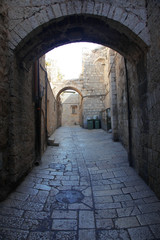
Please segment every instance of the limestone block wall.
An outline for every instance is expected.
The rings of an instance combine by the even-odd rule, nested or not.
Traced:
[[[106,84],[104,76],[105,66],[106,68],[105,61],[107,48],[103,47],[101,47],[92,51],[90,50],[84,49],[83,53],[82,62],[83,60],[82,73],[79,79],[61,80],[57,79],[59,78],[54,79],[55,73],[55,71],[49,68],[47,68],[49,72],[50,78],[52,82],[52,86],[54,94],[57,96],[62,91],[66,89],[71,89],[77,91],[82,97],[83,101],[81,110],[82,112],[83,121],[83,125],[86,129],[87,125],[87,120],[88,118],[92,118],[97,115],[100,119],[101,112],[104,108],[104,103],[106,95]]]
[[[1,136],[0,147],[1,177],[2,191],[7,191],[11,186],[13,182],[17,182],[30,168],[35,158],[35,104],[32,91],[33,69],[31,66],[35,59],[54,47],[67,43],[75,41],[89,41],[101,43],[113,48],[121,53],[128,59],[132,60],[132,73],[129,77],[135,73],[135,80],[130,82],[130,99],[133,106],[131,114],[132,142],[133,146],[132,151],[135,166],[140,174],[156,192],[160,197],[159,161],[160,155],[159,149],[160,129],[159,114],[160,110],[159,95],[160,58],[159,53],[159,36],[160,8],[158,0],[143,1],[131,0],[120,1],[116,0],[112,1],[91,0],[76,1],[64,0],[55,2],[48,0],[44,1],[0,0],[0,36],[1,40],[0,49],[1,58],[0,77],[1,77],[0,86],[1,116]],[[9,84],[7,81],[6,62],[5,55],[9,56],[8,60],[9,72]],[[7,21],[7,9],[4,4],[8,5],[8,15],[9,19]],[[8,37],[5,30],[8,29]],[[128,70],[131,67],[128,62]],[[8,98],[8,91],[11,96]],[[136,120],[139,125],[137,127]]]
[[[128,125],[130,120],[130,136],[131,140],[130,144],[131,158],[131,163],[137,171],[155,192],[159,197],[160,195],[160,153],[159,149],[160,143],[160,121],[159,123],[160,115],[160,95],[159,78],[160,74],[158,66],[160,62],[159,48],[160,50],[159,40],[160,32],[158,26],[159,18],[159,3],[151,1],[148,5],[148,19],[152,42],[151,47],[147,55],[147,70],[141,61],[137,66],[131,62],[127,61],[126,67],[124,61],[124,57],[116,53],[111,50],[113,54],[109,53],[106,58],[106,65],[108,76],[106,74],[106,79],[108,83],[107,92],[105,103],[105,107],[111,106],[112,112],[112,121],[113,135],[115,130],[115,123],[113,126],[113,118],[115,118],[115,114],[117,111],[117,123],[116,127],[118,139],[122,142],[126,149],[129,151],[129,132]],[[129,89],[128,94],[126,87],[126,69],[127,67]],[[110,64],[112,61],[112,54],[114,58],[115,71]],[[113,91],[111,95],[114,86],[115,89],[116,99],[113,99]],[[129,109],[127,109],[127,93],[129,96]],[[113,85],[113,79],[115,80],[116,84]],[[113,77],[112,79],[111,75],[113,69]],[[113,100],[115,100],[115,105],[113,106]],[[158,29],[157,32],[153,29]],[[129,116],[127,115],[129,110]],[[110,103],[109,100],[109,95],[110,97]]]
[[[4,113],[1,112],[0,117],[0,124],[4,124],[0,129],[2,138],[0,138],[3,142],[0,147],[0,190],[0,199],[3,199],[6,195],[12,188],[16,186],[17,182],[26,175],[33,166],[35,162],[37,155],[37,144],[38,138],[36,130],[37,126],[37,119],[36,114],[38,106],[36,104],[38,95],[37,94],[37,85],[36,80],[39,75],[41,84],[40,88],[41,92],[45,86],[45,72],[39,67],[39,69],[33,65],[29,68],[27,68],[14,60],[12,57],[12,65],[10,65],[10,70],[9,75],[11,80],[9,85],[7,82],[7,68],[3,65],[4,74],[0,73],[2,77],[0,83],[0,90],[2,85],[6,95],[0,95],[0,102],[2,96],[3,102],[1,102],[0,109],[4,111]],[[41,154],[43,153],[46,147],[45,115],[44,99],[45,95],[43,95],[41,101],[42,106],[41,111]],[[11,91],[10,92],[10,99],[7,94],[7,90]],[[43,59],[40,59],[40,62],[43,66]],[[10,122],[9,128],[7,125],[8,119]],[[7,110],[4,106],[11,106]],[[8,54],[5,47],[5,53]],[[19,70],[19,74],[17,74],[17,69]],[[6,97],[6,105],[4,103]],[[4,55],[3,62],[5,59],[5,55]],[[10,63],[9,59],[7,63]],[[11,146],[8,149],[7,146]],[[54,127],[55,129],[56,123]]]
[[[0,5],[0,27],[1,25],[0,32],[0,137],[0,149],[2,149],[6,147],[7,141],[7,132],[8,128],[7,124],[8,120],[7,118],[8,112],[8,93],[9,87],[8,78],[7,73],[8,75],[7,53],[8,49],[7,42],[8,35],[7,28],[8,19],[7,10],[7,6],[2,3],[4,2],[1,2]],[[1,164],[0,165],[2,165],[2,152],[0,160]]]
[[[8,163],[7,163],[9,171],[9,177],[5,185],[10,187],[8,188],[12,188],[12,185],[16,184],[18,180],[20,180],[32,167],[35,160],[36,153],[35,146],[35,95],[33,87],[34,86],[34,82],[33,78],[34,74],[34,65],[28,69],[23,69],[21,65],[17,64],[14,60],[11,74],[14,78],[10,83],[10,101],[11,105],[10,109],[11,113],[10,117],[10,127],[9,134],[10,134],[9,138],[10,146],[8,154]],[[19,74],[17,74],[17,70],[19,67]]]
[[[50,85],[50,83],[48,80],[47,89],[47,128],[48,136],[51,136],[54,132],[58,126],[57,121],[57,102]]]
[[[13,50],[21,41],[21,39],[25,38],[30,33],[38,28],[42,25],[48,25],[48,22],[53,20],[57,18],[62,18],[68,15],[77,15],[79,14],[103,16],[107,19],[109,19],[111,25],[112,25],[112,21],[116,21],[118,26],[122,32],[128,32],[127,28],[133,32],[141,38],[145,43],[149,44],[148,30],[146,24],[146,19],[147,17],[145,5],[145,1],[129,0],[119,1],[115,0],[111,2],[110,0],[103,2],[100,0],[93,0],[95,1],[87,0],[77,0],[79,1],[64,0],[57,2],[48,0],[39,2],[35,0],[31,1],[27,1],[15,0],[17,1],[6,0],[9,6],[9,16],[10,20],[9,25],[9,30],[11,31],[10,40],[10,46]],[[70,38],[74,39],[73,35],[77,38],[82,35],[76,32],[75,30],[75,34],[71,35]],[[124,49],[120,43],[112,41],[116,48],[117,44]],[[48,44],[52,45],[53,39],[48,38]],[[33,46],[29,46],[31,51],[34,49]],[[69,37],[67,31],[65,38]],[[95,36],[95,39],[98,39],[97,36]],[[63,28],[63,35],[65,32]],[[132,34],[130,37],[134,38]],[[25,52],[28,49],[24,49]],[[114,24],[113,22],[113,27],[115,27]],[[46,38],[42,35],[41,37]]]
[[[151,38],[151,46],[148,53],[147,58],[147,77],[148,83],[146,87],[148,92],[147,99],[147,104],[146,111],[148,111],[148,131],[145,132],[144,138],[145,142],[144,143],[143,148],[145,155],[144,159],[148,158],[146,163],[148,168],[149,184],[156,193],[160,198],[160,66],[160,30],[159,26],[160,20],[160,2],[151,0],[152,1],[147,1],[147,5],[148,25],[149,31]],[[141,172],[143,172],[143,166],[141,166]]]
[[[124,60],[123,56],[115,52],[115,72],[116,82],[117,100],[117,115],[118,133],[118,137],[119,139],[125,147],[127,150],[128,148],[128,140],[129,142],[128,135],[128,108],[127,89],[127,83],[125,67]],[[133,77],[132,80],[133,82]]]
[[[137,86],[139,85],[136,67],[132,62],[126,61],[126,66],[124,57],[118,53],[114,51],[109,49],[107,53],[106,62],[106,68],[107,72],[106,76],[107,88],[107,93],[105,103],[105,108],[110,107],[111,109],[111,116],[112,130],[113,140],[120,140],[128,152],[131,156],[131,163],[137,170],[140,174],[140,165],[142,164],[143,146],[142,140],[145,135],[141,135],[143,128],[144,119],[143,112],[144,105],[141,105],[141,94],[140,90],[141,86],[140,85],[138,90]],[[144,170],[145,174],[147,175],[149,171]],[[143,69],[139,70],[143,73]],[[127,81],[128,83],[128,90],[127,87]],[[143,168],[147,167],[145,165]]]
[[[137,67],[133,64],[127,61],[127,66],[129,81],[130,120],[131,124],[131,140],[132,162],[137,171],[149,185],[156,193],[160,197],[160,152],[159,148],[160,144],[160,77],[160,70],[158,66],[160,65],[160,46],[159,42],[160,36],[160,31],[158,26],[160,21],[160,16],[159,12],[160,8],[160,3],[157,1],[147,1],[148,19],[148,26],[151,38],[151,45],[147,54]]]
[[[110,51],[112,51],[111,49],[107,48],[105,48],[105,57],[104,74],[104,78],[105,88],[106,94],[104,98],[104,108],[101,112],[101,124],[103,129],[108,131],[108,130],[114,127],[110,125],[112,124],[108,124],[108,122],[107,109],[111,109],[111,96],[110,91],[111,73],[111,69],[113,64],[111,64],[110,59],[111,61],[110,55]]]
[[[135,65],[128,61],[124,59],[124,57],[114,51],[115,74],[116,88],[116,101],[115,105],[116,109],[116,120],[117,126],[116,124],[117,134],[117,140],[120,140],[128,152],[131,157],[130,158],[131,162],[129,163],[133,166],[138,170],[141,159],[137,160],[140,155],[141,150],[140,135],[143,127],[141,115],[140,102],[141,95],[138,91],[137,86],[139,85],[138,80],[137,73]],[[113,131],[114,134],[114,128]],[[111,88],[112,90],[112,85]],[[126,65],[125,62],[126,61]]]
[[[116,75],[115,65],[116,66],[115,56],[116,52],[110,49],[108,52],[108,56],[109,60],[108,59],[109,69],[109,73],[108,71],[109,76],[110,92],[110,100],[111,116],[112,134],[113,139],[114,141],[118,141],[119,138],[118,133],[118,116],[117,99],[117,89],[116,80],[117,82]]]
[[[40,67],[39,68],[40,88],[41,108],[41,155],[43,154],[46,149],[47,145],[47,140],[48,136],[51,136],[57,127],[57,103],[51,87],[50,83],[48,79],[48,76],[45,65],[45,56],[44,56],[39,59],[39,63]]]
[[[112,67],[110,55],[110,51],[115,52],[113,51],[109,48],[106,48],[106,52],[105,56],[106,60],[105,59],[104,74],[104,80],[106,92],[105,101],[104,99],[105,109],[107,108],[110,108],[111,106],[110,88],[111,76],[111,67]]]
[[[8,173],[7,168],[8,170],[7,164],[8,160],[7,158],[9,139],[8,140],[9,126],[9,89],[8,68],[8,33],[7,29],[8,23],[8,12],[7,7],[4,3],[4,1],[1,1],[0,4],[0,199],[3,194],[5,194],[5,190],[3,190],[7,177]]]
[[[76,94],[64,92],[62,96],[61,95],[62,111],[62,123],[61,121],[62,126],[69,126],[80,125],[81,123],[81,117],[82,119],[81,112],[81,98],[79,94],[78,93]],[[75,108],[75,110],[72,109]]]
[[[106,90],[106,95],[104,101],[104,109],[102,113],[102,116],[104,115],[104,110],[110,109],[111,113],[111,120],[112,136],[114,141],[118,141],[119,137],[118,128],[119,123],[118,122],[118,109],[117,102],[119,101],[117,98],[117,85],[116,66],[116,58],[115,58],[118,53],[113,50],[109,48],[106,48],[106,53],[105,57],[106,57],[104,73],[104,79]],[[104,129],[106,130],[110,130],[107,127],[107,114],[105,114],[104,119],[102,118],[103,124],[102,124]],[[123,89],[123,83],[121,83],[122,87]]]
[[[41,108],[41,154],[42,156],[45,150],[46,150],[47,144],[47,130],[46,132],[47,125],[46,121],[47,121],[47,102],[47,98],[46,100],[47,94],[47,84],[48,84],[45,66],[45,56],[44,56],[39,59],[39,72],[40,90]]]
[[[83,121],[84,127],[87,127],[87,120],[88,118],[92,118],[97,115],[99,119],[101,115],[100,113],[104,108],[104,102],[106,94],[106,88],[104,76],[105,62],[105,55],[106,49],[105,47],[101,47],[101,48],[93,50],[93,51],[84,50],[83,55],[83,64],[82,62],[83,69],[81,77],[82,77],[83,81],[83,88],[85,89],[83,97]]]

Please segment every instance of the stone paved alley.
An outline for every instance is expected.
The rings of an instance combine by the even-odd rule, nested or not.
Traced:
[[[54,134],[56,142],[60,143],[59,147],[49,147],[43,156],[41,165],[33,169],[23,182],[5,201],[0,203],[0,239],[5,240],[23,240],[21,239],[34,240],[42,239],[49,240],[91,240],[117,240],[128,239],[137,240],[160,239],[160,203],[154,194],[133,169],[128,166],[127,155],[120,142],[112,142],[111,135],[102,130],[88,130],[77,127],[64,127],[58,129]]]

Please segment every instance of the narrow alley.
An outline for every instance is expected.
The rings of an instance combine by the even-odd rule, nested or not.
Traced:
[[[119,142],[113,142],[110,134],[101,129],[95,130],[87,130],[76,126],[74,127],[62,127],[56,130],[54,137],[59,146],[50,146],[44,154],[40,165],[34,168],[16,190],[8,196],[6,200],[0,203],[0,239],[7,240],[36,240],[40,239],[49,240],[116,240],[120,239],[125,240],[129,239],[136,240],[160,239],[160,203],[155,195],[137,174],[128,164],[126,152]]]

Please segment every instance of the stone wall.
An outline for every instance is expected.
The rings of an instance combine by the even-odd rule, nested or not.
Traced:
[[[143,131],[147,127],[144,123],[143,109],[145,102],[142,102],[142,91],[144,91],[143,86],[141,82],[138,81],[138,74],[137,70],[136,65],[128,61],[122,56],[118,53],[110,49],[107,52],[106,58],[107,74],[106,73],[107,92],[105,104],[105,107],[111,107],[111,113],[112,133],[114,141],[120,140],[128,152],[130,164],[135,167],[141,175],[140,166],[142,164],[144,164],[143,169],[148,165],[143,163],[143,144],[142,139],[145,140],[146,136]],[[142,75],[144,75],[143,68],[139,68]],[[145,170],[146,177],[149,171],[145,169]],[[144,97],[146,93],[144,92]]]
[[[33,94],[33,88],[32,84],[33,74],[33,68],[31,67],[28,69],[23,67],[22,63],[18,63],[10,50],[8,43],[8,18],[7,14],[8,6],[2,3],[6,2],[1,0],[0,7],[0,60],[1,64],[0,69],[0,199],[2,199],[15,187],[18,182],[31,168],[33,164],[35,157],[35,126]]]
[[[145,0],[138,1],[136,0],[112,1],[108,0],[104,2],[101,0],[81,0],[77,1],[67,0],[63,0],[59,2],[51,1],[50,0],[39,2],[35,0],[31,1],[27,1],[15,0],[17,1],[6,0],[9,6],[9,29],[11,33],[10,36],[10,48],[15,49],[19,44],[20,56],[27,56],[29,52],[32,57],[27,59],[35,59],[36,55],[40,56],[42,48],[44,53],[51,49],[53,45],[57,46],[77,40],[98,42],[102,44],[106,41],[110,47],[112,45],[114,49],[118,49],[131,57],[135,57],[133,52],[136,51],[138,55],[139,50],[133,45],[132,40],[144,47],[143,42],[149,45],[149,40],[148,31],[146,23],[147,13],[146,15]],[[55,19],[56,23],[62,20],[63,23],[59,29],[55,28],[53,23]],[[83,22],[84,31],[81,31],[81,27],[77,29],[77,23]],[[29,34],[34,35],[33,39],[28,38]],[[104,27],[107,32],[106,37],[104,34]],[[30,44],[28,49],[23,47],[26,45]],[[125,49],[123,42],[129,47]],[[103,20],[97,23],[102,16]],[[73,16],[66,20],[67,16]],[[135,40],[135,35],[139,37]],[[94,29],[90,29],[91,25]],[[60,41],[56,41],[58,37]],[[102,32],[100,37],[100,31]],[[53,35],[56,37],[53,39]],[[93,14],[94,18],[92,19]]]
[[[107,92],[105,103],[105,108],[108,108],[108,106],[111,110],[111,120],[112,132],[112,136],[114,141],[118,141],[119,136],[118,135],[118,121],[117,96],[116,76],[116,72],[115,67],[116,66],[115,57],[116,52],[109,48],[106,54],[107,62],[106,60],[107,69],[106,67],[107,72],[105,74],[106,78]]]
[[[45,150],[46,150],[47,144],[47,98],[46,100],[47,94],[47,84],[48,84],[45,66],[45,56],[44,56],[39,59],[39,74],[40,86],[40,90],[41,108],[41,154],[42,156]]]
[[[125,147],[127,150],[128,148],[128,142],[129,138],[128,133],[128,108],[127,89],[127,83],[125,67],[124,59],[120,54],[116,53],[115,54],[115,72],[116,82],[117,100],[117,117],[118,133],[118,137],[119,139]]]
[[[53,91],[54,95],[58,97],[60,93],[68,89],[76,91],[80,94],[83,100],[82,103],[82,108],[81,108],[83,120],[83,125],[86,129],[87,125],[87,119],[96,116],[100,119],[101,112],[104,108],[104,103],[106,95],[106,84],[104,76],[105,66],[105,57],[107,49],[108,48],[101,47],[92,51],[87,49],[83,49],[82,69],[82,73],[79,79],[73,79],[67,80],[58,78],[54,69],[52,71],[51,67],[48,67],[47,70],[49,73],[51,84]],[[53,60],[53,65],[51,61],[51,66],[55,66]]]
[[[129,105],[130,121],[131,152],[132,164],[136,169],[137,171],[142,177],[156,193],[160,198],[160,159],[160,152],[159,148],[160,144],[160,121],[159,123],[160,115],[160,83],[159,79],[160,73],[159,67],[160,63],[160,31],[159,27],[160,17],[160,3],[157,1],[147,1],[147,8],[148,26],[151,39],[151,45],[147,54],[147,56],[144,55],[142,60],[138,64],[137,66],[127,60],[127,66],[129,85]],[[120,66],[123,68],[123,64]],[[124,133],[122,139],[124,139]]]
[[[13,60],[10,66],[10,70],[9,75],[12,80],[9,85],[7,84],[6,67],[2,68],[5,70],[2,80],[0,83],[0,90],[2,85],[5,90],[10,90],[10,99],[7,95],[7,92],[4,92],[3,101],[1,105],[4,112],[0,117],[2,116],[0,124],[3,124],[2,128],[5,133],[1,133],[3,144],[0,149],[1,164],[0,173],[0,199],[4,198],[8,192],[12,190],[17,184],[31,169],[36,161],[38,156],[42,155],[46,147],[47,140],[46,136],[45,119],[45,90],[45,81],[46,75],[45,71],[40,68],[40,64],[44,65],[44,58],[40,59],[40,61],[28,68],[27,68],[11,58]],[[41,118],[39,130],[37,127],[37,114],[39,111],[39,106],[41,110],[40,114]],[[38,93],[38,76],[41,84],[40,89],[40,96]],[[48,99],[52,102],[56,100],[52,93],[52,99]],[[10,120],[9,130],[7,127],[7,121]],[[8,106],[8,101],[10,107],[8,111],[4,106]],[[49,115],[50,119],[53,117],[52,111]],[[54,124],[53,131],[56,127],[56,118]],[[41,102],[41,106],[37,104],[37,101]],[[37,131],[41,133],[41,136],[37,135]],[[7,152],[6,148],[7,143],[9,147]],[[50,92],[47,97],[50,98],[51,94]],[[49,82],[47,82],[48,88],[49,90]],[[9,131],[9,136],[6,135]],[[2,96],[0,95],[0,101]],[[6,103],[4,102],[6,97]],[[5,86],[3,83],[4,79]],[[5,60],[5,55],[3,61]]]
[[[80,125],[81,123],[81,117],[82,119],[81,112],[81,98],[79,94],[77,93],[73,93],[65,92],[61,94],[62,112],[62,121],[61,125],[63,126],[67,126]]]
[[[47,89],[47,128],[48,136],[51,136],[54,132],[58,126],[57,123],[57,102],[50,85],[50,83],[48,80]]]
[[[7,56],[8,46],[7,37],[8,39],[7,22],[8,17],[7,14],[7,7],[3,4],[3,0],[0,4],[0,50],[0,137],[0,150],[5,148],[7,145],[7,137],[8,128],[7,124],[8,120],[8,95],[9,86],[8,81],[8,71]],[[0,159],[0,166],[2,165]]]
[[[139,165],[141,161],[141,150],[142,146],[140,141],[140,137],[143,126],[142,117],[141,119],[142,113],[140,107],[141,103],[140,101],[141,97],[140,93],[137,87],[139,85],[137,73],[136,65],[124,59],[124,57],[117,53],[114,53],[115,63],[115,67],[116,89],[116,95],[117,102],[116,106],[117,110],[117,118],[116,116],[117,124],[116,126],[118,135],[117,134],[117,139],[120,140],[128,152],[129,160],[130,164],[135,167],[138,172],[139,170]],[[141,89],[141,86],[138,87]],[[142,71],[143,74],[143,68]]]
[[[107,48],[105,48],[105,54],[104,71],[104,75],[105,91],[106,95],[104,101],[104,108],[101,112],[101,124],[103,129],[108,131],[109,130],[110,130],[112,126],[111,125],[110,119],[107,118],[109,117],[107,113],[107,109],[111,110],[111,101],[110,88],[111,76],[111,72],[112,64],[110,62],[111,58],[110,57],[110,51],[112,51],[111,49]],[[109,120],[109,124],[108,125],[108,120]]]
[[[152,1],[147,4],[148,10],[148,24],[151,35],[151,46],[146,58],[145,54],[143,58],[137,65],[132,62],[126,60],[126,65],[123,57],[110,49],[106,56],[106,61],[107,75],[105,76],[107,85],[107,93],[105,103],[105,107],[111,107],[112,111],[112,122],[113,140],[114,138],[115,130],[117,134],[117,140],[119,139],[125,147],[130,153],[130,163],[155,192],[160,197],[160,163],[159,165],[160,153],[159,149],[160,141],[160,94],[159,79],[160,73],[159,69],[160,59],[159,51],[160,47],[159,41],[160,37],[160,32],[158,26],[160,21],[159,16],[160,4],[156,1]],[[128,81],[128,93],[127,90],[127,82]],[[111,66],[113,62],[115,66]],[[127,81],[126,70],[128,77]],[[114,88],[115,92],[112,91]]]
[[[151,38],[151,45],[147,57],[147,76],[148,80],[147,91],[148,91],[147,98],[147,107],[146,111],[148,111],[148,130],[145,135],[146,141],[143,149],[145,154],[145,158],[147,158],[147,163],[149,179],[149,184],[151,187],[157,194],[160,198],[160,66],[160,30],[159,26],[160,20],[160,2],[157,0],[147,1],[147,7],[148,25],[149,31]],[[143,166],[141,166],[141,171],[144,176]]]
[[[87,119],[90,118],[96,117],[100,118],[100,113],[104,108],[104,101],[106,94],[106,87],[104,83],[104,75],[105,59],[105,55],[106,49],[107,48],[104,47],[97,49],[91,51],[91,50],[84,49],[83,53],[82,66],[83,71],[81,76],[83,80],[83,87],[85,91],[83,95],[83,121],[84,127],[87,127]]]
[[[45,151],[47,146],[47,138],[52,135],[57,127],[57,103],[54,95],[49,81],[45,63],[45,56],[44,56],[39,59],[39,71],[40,85],[40,89],[41,109],[41,154],[42,156]]]
[[[9,91],[8,70],[8,33],[7,29],[8,19],[8,11],[7,7],[4,3],[4,1],[1,1],[0,4],[0,199],[3,194],[5,194],[5,190],[4,188],[7,176],[8,175],[7,171],[8,167],[7,164],[8,158],[7,160],[8,146],[8,139],[9,125],[8,127],[9,119]]]
[[[16,183],[32,166],[35,159],[35,100],[33,97],[33,69],[32,64],[37,57],[41,56],[46,52],[52,48],[63,44],[75,41],[90,41],[100,43],[113,48],[123,54],[132,63],[127,62],[127,66],[130,84],[129,88],[131,112],[130,114],[131,122],[132,152],[132,157],[134,165],[139,173],[152,188],[160,196],[159,162],[160,154],[159,150],[160,128],[159,115],[160,111],[159,94],[159,71],[160,60],[159,51],[160,47],[159,42],[159,36],[160,8],[158,0],[144,1],[131,0],[119,1],[105,1],[98,0],[92,1],[88,0],[78,1],[63,0],[59,2],[41,1],[2,0],[0,4],[0,37],[1,41],[0,52],[2,67],[0,67],[0,92],[1,90],[0,99],[1,103],[0,112],[1,135],[0,142],[1,195],[5,191],[12,188],[12,183]],[[7,81],[7,73],[6,54],[9,55],[8,63],[9,69],[9,84]],[[8,18],[7,15],[7,9],[4,3],[8,4]],[[118,96],[122,96],[122,91],[120,91]],[[8,29],[8,37],[5,30]]]
[[[6,182],[6,187],[13,188],[21,178],[25,176],[32,167],[35,160],[36,153],[35,146],[35,96],[33,88],[34,82],[33,78],[34,74],[34,65],[28,69],[23,67],[14,60],[13,60],[12,64],[12,68],[10,70],[11,79],[10,86],[10,118],[9,141],[10,146],[8,154],[8,161],[7,165],[8,169],[8,178]],[[17,68],[20,71],[17,75]]]

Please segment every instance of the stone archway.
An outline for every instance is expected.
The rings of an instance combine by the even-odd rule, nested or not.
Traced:
[[[78,89],[78,88],[71,86],[66,86],[62,88],[58,91],[58,88],[57,90],[56,99],[58,99],[61,93],[65,91],[66,90],[72,90],[76,91],[83,99],[83,95],[81,91],[81,90]]]
[[[57,122],[57,126],[69,126],[75,124],[73,125],[78,125],[82,126],[83,124],[83,117],[82,113],[83,109],[83,96],[81,91],[75,87],[69,86],[65,87],[64,87],[58,91],[58,88],[57,91],[58,93],[56,94],[57,108],[57,117],[58,121]],[[66,98],[65,104],[62,104],[61,99],[61,93],[65,92],[67,90],[72,90],[78,93],[78,96],[80,96],[80,98],[75,95],[70,95],[68,100]],[[76,111],[74,114],[72,111],[71,107],[76,107]],[[69,102],[67,101],[69,100]]]
[[[14,2],[10,3],[9,14],[10,18],[9,25],[11,30],[10,37],[10,48],[18,53],[21,58],[23,59],[28,57],[30,60],[45,53],[54,47],[74,41],[91,41],[106,45],[126,55],[126,56],[134,58],[139,51],[149,45],[149,37],[146,24],[147,18],[145,3],[145,0],[139,3],[131,1],[125,1],[121,2],[113,1],[112,4],[107,0],[104,4],[101,0],[92,1],[88,0],[80,1],[71,1],[65,0],[58,3],[56,2],[51,4],[47,2],[38,4],[33,2],[31,3],[28,2],[23,4],[19,1]],[[15,18],[14,14],[17,10],[17,15]],[[17,8],[18,2],[19,2],[19,8]]]
[[[34,156],[34,126],[31,122],[34,118],[34,102],[32,98],[32,93],[33,89],[32,82],[33,61],[55,47],[68,43],[84,41],[99,43],[109,47],[121,53],[124,57],[132,62],[133,69],[136,79],[136,86],[131,99],[132,105],[136,101],[137,115],[137,119],[140,119],[133,141],[139,139],[137,147],[133,148],[133,158],[136,166],[141,175],[150,183],[149,176],[151,176],[148,158],[144,149],[152,149],[153,145],[149,145],[149,140],[146,142],[149,137],[149,132],[152,127],[152,119],[149,119],[147,108],[151,109],[153,103],[152,99],[157,85],[153,86],[151,77],[149,83],[147,77],[147,53],[152,42],[150,42],[150,35],[148,32],[148,20],[147,11],[152,12],[151,4],[146,5],[146,1],[111,1],[103,2],[99,0],[92,1],[88,0],[80,0],[76,1],[68,0],[64,0],[57,2],[43,1],[43,4],[32,1],[25,1],[18,0],[14,1],[5,1],[8,6],[8,11],[7,25],[9,30],[8,43],[9,49],[8,53],[9,59],[8,63],[10,67],[9,82],[9,97],[10,112],[8,136],[9,141],[8,146],[2,157],[4,162],[3,167],[3,186],[8,186],[8,188],[17,182],[20,178],[26,174],[33,164]],[[153,87],[153,94],[149,92],[148,85]],[[152,47],[155,52],[156,47],[155,40],[151,38],[154,43]],[[150,19],[149,26],[151,31],[152,25]],[[135,121],[133,121],[133,132],[135,128]],[[153,56],[151,50],[149,55]],[[156,3],[153,8],[156,10]],[[158,100],[154,100],[156,105]],[[131,118],[133,116],[131,111]]]

